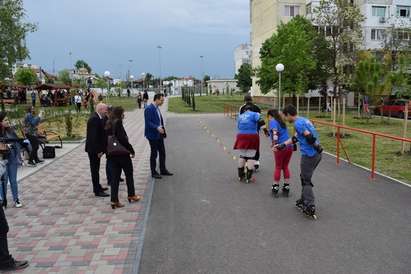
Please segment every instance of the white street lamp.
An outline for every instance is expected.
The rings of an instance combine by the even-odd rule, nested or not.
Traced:
[[[278,97],[278,108],[280,111],[281,107],[281,79],[282,73],[284,70],[284,65],[280,63],[276,65],[276,71],[278,72],[279,76],[279,80]]]
[[[110,80],[109,78],[111,74],[110,71],[105,71],[104,73],[104,77],[107,78],[108,88],[107,93],[107,97],[109,96],[110,88]]]

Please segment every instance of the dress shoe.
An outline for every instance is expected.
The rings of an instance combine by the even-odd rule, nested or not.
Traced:
[[[125,181],[124,178],[120,178],[120,182],[124,182]]]
[[[15,271],[24,269],[28,267],[29,265],[28,261],[18,261],[12,258],[11,257],[11,261],[5,264],[3,264],[0,266],[0,270],[5,271]]]
[[[173,176],[174,174],[166,170],[167,171],[161,172],[162,177],[163,176]]]
[[[161,174],[155,173],[157,174],[152,174],[152,178],[158,179],[162,179],[163,178],[159,175]]]
[[[112,209],[121,208],[122,208],[125,206],[119,202],[111,202],[111,205]]]
[[[95,194],[96,197],[109,197],[110,195],[102,191],[102,192]]]
[[[36,160],[35,162],[36,164],[40,164],[44,163],[44,160]]]
[[[102,187],[102,190],[103,192],[108,190],[108,188],[106,187]]]
[[[140,201],[142,198],[142,196],[140,195],[135,195],[133,196],[129,196],[128,199],[129,203],[136,202]]]

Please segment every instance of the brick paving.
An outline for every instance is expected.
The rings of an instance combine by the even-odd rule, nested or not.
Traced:
[[[126,204],[126,208],[111,210],[109,198],[96,198],[93,193],[88,158],[82,145],[50,165],[20,182],[21,196],[25,206],[21,209],[9,208],[6,212],[10,227],[10,231],[8,235],[10,251],[18,259],[25,259],[30,261],[30,267],[22,273],[128,273],[135,272],[137,268],[139,252],[142,245],[145,217],[150,203],[152,183],[149,179],[149,147],[143,133],[144,127],[143,110],[137,110],[126,114],[125,126],[136,152],[136,157],[133,161],[136,193],[144,195],[144,199],[138,203],[128,204],[125,183],[121,183],[119,193],[120,201]],[[105,163],[103,159],[100,172],[102,185],[106,185]]]

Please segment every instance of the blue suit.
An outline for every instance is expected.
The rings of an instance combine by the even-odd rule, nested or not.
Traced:
[[[163,126],[163,122],[161,121],[157,111],[157,107],[153,104],[151,104],[146,108],[145,109],[144,113],[145,121],[145,137],[149,140],[157,140],[161,139],[161,136],[158,130],[158,127]]]
[[[159,155],[160,169],[160,173],[167,173],[166,164],[165,166],[166,156],[164,142],[164,136],[162,136],[158,130],[159,126],[164,128],[164,122],[160,112],[160,115],[157,108],[154,104],[152,104],[145,108],[144,114],[145,120],[145,136],[148,140],[151,148],[150,165],[152,175],[157,174],[156,167],[157,156]]]

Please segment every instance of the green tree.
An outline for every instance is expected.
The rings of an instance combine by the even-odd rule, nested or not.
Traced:
[[[319,6],[314,9],[314,23],[318,26],[320,33],[326,36],[329,42],[330,58],[332,66],[331,72],[331,78],[333,82],[335,96],[339,95],[339,91],[342,86],[349,84],[352,71],[352,66],[355,62],[357,54],[357,50],[362,42],[362,23],[365,18],[358,7],[345,0],[321,0]]]
[[[260,52],[262,66],[257,70],[258,82],[264,95],[278,86],[278,74],[275,68],[278,63],[284,64],[285,68],[282,79],[282,91],[292,94],[306,92],[310,78],[317,65],[313,52],[314,44],[314,40],[317,34],[314,30],[310,21],[300,16],[295,16],[289,23],[280,25],[277,32],[270,38],[264,42]]]
[[[209,75],[205,75],[203,78],[203,82],[205,87],[207,87],[207,82],[211,80],[211,77]]]
[[[58,80],[62,83],[66,85],[71,85],[72,81],[70,77],[70,74],[68,70],[63,70],[59,72],[58,76]]]
[[[75,67],[78,71],[80,68],[84,68],[87,69],[87,70],[90,74],[92,70],[88,63],[83,60],[79,60],[75,63]]]
[[[94,83],[95,87],[103,89],[107,89],[108,87],[108,83],[105,79],[101,78],[97,78]]]
[[[32,69],[28,68],[22,68],[18,69],[15,75],[16,82],[22,85],[29,86],[34,85],[37,81],[37,76],[35,72]]]
[[[0,5],[0,78],[1,80],[7,77],[11,77],[11,68],[17,61],[21,61],[29,57],[29,51],[25,43],[26,34],[36,30],[36,25],[24,21],[25,17],[25,11],[23,7],[23,0],[4,0],[2,5]]]
[[[245,93],[249,91],[252,85],[252,77],[251,79],[252,73],[252,68],[250,64],[244,63],[240,68],[238,72],[239,73],[235,75],[235,79],[237,80],[237,87],[239,87],[243,93]]]

